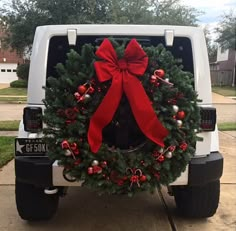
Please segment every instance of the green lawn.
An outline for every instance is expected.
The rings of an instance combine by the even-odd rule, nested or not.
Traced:
[[[0,121],[0,131],[18,131],[18,129],[20,121],[18,120],[13,120],[11,121]]]
[[[14,155],[14,141],[15,137],[0,137],[0,168],[6,164],[11,160],[13,159]]]
[[[218,129],[221,131],[232,131],[236,130],[236,122],[225,122],[227,123],[222,123],[218,124]]]
[[[26,96],[27,94],[27,89],[25,88],[13,88],[9,87],[9,88],[0,89],[0,95],[7,95],[12,96],[10,95],[22,96]]]
[[[212,91],[215,93],[225,96],[231,96],[233,97],[234,96],[235,98],[236,94],[236,87],[224,86],[220,87],[218,86],[214,86],[213,88],[212,86]]]
[[[1,97],[1,94],[0,96],[0,102],[15,103],[25,103],[27,102],[27,98],[25,97],[10,97],[12,96],[6,97]]]

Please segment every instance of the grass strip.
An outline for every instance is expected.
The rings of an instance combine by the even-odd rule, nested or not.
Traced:
[[[218,129],[221,131],[232,131],[236,130],[236,122],[228,122],[224,123],[219,123],[218,125]]]
[[[18,131],[20,121],[18,120],[14,120],[10,121],[0,121],[0,131]]]
[[[14,156],[14,141],[15,137],[0,137],[0,168],[7,164],[10,160],[12,160]]]
[[[22,102],[26,103],[27,99],[26,97],[1,97],[0,95],[0,101],[5,102],[11,103],[12,102]]]
[[[12,95],[21,96],[26,96],[27,94],[27,89],[25,88],[13,88],[10,87],[6,88],[0,89],[0,95],[10,95],[8,96]]]
[[[235,97],[236,95],[236,89],[235,87],[225,86],[219,87],[221,86],[213,86],[212,89],[213,92],[227,97],[231,97],[229,96]]]

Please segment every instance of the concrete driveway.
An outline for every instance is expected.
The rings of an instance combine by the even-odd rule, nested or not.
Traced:
[[[129,231],[133,230],[140,231],[167,231],[171,230],[188,231],[217,231],[219,230],[236,231],[236,163],[236,138],[226,133],[220,133],[220,147],[225,159],[224,173],[221,182],[221,196],[218,211],[213,217],[206,219],[187,219],[179,216],[175,208],[174,198],[168,195],[165,188],[161,192],[168,207],[168,211],[163,204],[160,196],[157,192],[153,195],[146,193],[141,194],[131,199],[126,196],[98,196],[94,193],[83,188],[74,187],[70,188],[67,196],[61,199],[57,215],[51,221],[30,223],[24,221],[19,218],[16,208],[14,194],[14,165],[11,161],[0,173],[0,204],[1,208],[0,217],[0,231],[59,231],[63,230],[70,231],[76,230],[91,231],[117,231]],[[171,227],[172,222],[174,226]]]
[[[32,223],[26,222],[20,219],[17,213],[15,202],[14,187],[14,165],[12,161],[0,171],[0,231],[59,231],[63,230],[70,231],[76,230],[91,231],[114,231],[118,230],[127,231],[135,230],[138,231],[166,231],[170,230],[189,231],[216,231],[220,230],[235,231],[236,225],[236,136],[229,133],[219,132],[220,144],[220,150],[225,158],[224,163],[224,172],[221,181],[221,196],[218,211],[213,217],[206,219],[187,219],[179,216],[176,211],[175,206],[174,199],[168,195],[164,187],[161,194],[156,193],[153,195],[146,193],[141,194],[131,199],[125,196],[98,196],[94,193],[83,188],[70,188],[67,196],[61,199],[58,212],[52,220],[47,222],[36,222]],[[230,115],[233,114],[232,119],[236,120],[236,116],[234,116],[235,103],[227,101],[220,104],[230,105]],[[224,120],[225,114],[225,110],[218,110],[218,119]],[[163,195],[167,208],[164,205],[160,195]],[[2,120],[2,109],[0,106],[0,120]],[[20,119],[19,115],[21,116],[23,110],[20,110],[17,119]],[[218,106],[221,102],[214,102]],[[16,108],[11,112],[17,111]]]

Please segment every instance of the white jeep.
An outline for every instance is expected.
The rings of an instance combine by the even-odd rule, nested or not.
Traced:
[[[82,183],[71,181],[63,175],[63,168],[59,166],[57,160],[53,161],[47,157],[47,145],[42,141],[43,131],[42,133],[43,122],[38,116],[42,115],[45,108],[42,100],[45,98],[45,91],[42,87],[46,86],[46,81],[49,76],[53,75],[55,65],[60,62],[65,63],[66,55],[71,48],[76,48],[77,44],[77,39],[80,38],[80,43],[89,43],[94,44],[97,38],[108,37],[144,38],[150,41],[150,45],[161,43],[172,52],[173,56],[181,60],[185,71],[191,72],[194,77],[194,87],[200,100],[199,106],[201,109],[201,133],[199,134],[204,140],[196,143],[196,151],[194,156],[189,163],[186,169],[179,178],[168,186],[175,198],[177,208],[185,215],[193,217],[208,217],[214,215],[218,206],[220,191],[220,179],[223,169],[223,160],[222,156],[219,152],[218,133],[216,122],[216,110],[212,107],[211,86],[209,66],[208,58],[204,35],[203,31],[199,28],[193,27],[172,26],[138,25],[54,25],[50,26],[41,26],[36,29],[31,58],[28,86],[28,100],[19,129],[19,134],[15,144],[16,203],[19,214],[23,220],[32,220],[49,219],[54,215],[57,209],[59,198],[63,193],[65,188],[69,186],[78,186]]]

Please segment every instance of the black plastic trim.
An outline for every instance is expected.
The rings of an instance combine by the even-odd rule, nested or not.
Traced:
[[[222,175],[223,171],[223,156],[218,152],[213,152],[208,155],[209,156],[196,158],[191,159],[189,166],[189,170],[188,185],[204,185],[210,182],[214,181],[219,180]]]
[[[15,159],[15,172],[17,180],[26,183],[33,184],[39,186],[48,187],[53,186],[52,177],[53,179],[52,172],[52,167],[53,161],[45,157],[21,157],[17,156]],[[210,182],[218,180],[222,176],[223,168],[223,159],[222,155],[218,152],[214,152],[205,157],[193,158],[189,164],[189,168],[188,185],[204,185]]]
[[[54,162],[46,157],[40,157],[42,158],[35,157],[29,158],[31,157],[15,157],[15,173],[17,180],[25,183],[32,184],[39,186],[41,186],[48,187],[53,186],[52,179],[52,163]]]

